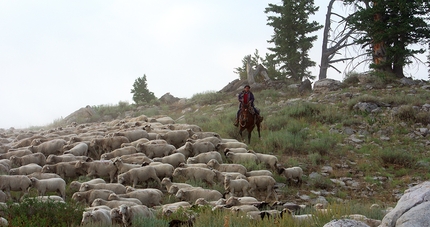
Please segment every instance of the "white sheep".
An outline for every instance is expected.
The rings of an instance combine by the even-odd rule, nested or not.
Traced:
[[[222,142],[216,145],[216,150],[220,152],[222,152],[227,148],[247,148],[248,146],[248,145],[242,142],[234,141],[232,142]]]
[[[79,190],[80,192],[84,192],[93,189],[105,189],[110,190],[117,194],[121,194],[126,193],[126,187],[123,185],[119,183],[98,183],[94,184],[86,183],[82,183],[82,184]]]
[[[171,178],[174,170],[176,168],[172,165],[167,163],[155,162],[156,161],[149,163],[149,166],[151,166],[154,168],[159,179],[161,179],[165,177],[167,177]],[[145,162],[144,164],[141,166],[145,166]]]
[[[215,185],[214,178],[215,178],[215,174],[212,170],[204,168],[195,167],[181,168],[179,167],[175,169],[173,173],[173,177],[178,177],[182,176],[186,178],[186,179],[197,180],[201,180],[206,182],[210,185]]]
[[[75,191],[78,191],[83,183],[95,184],[98,183],[106,183],[104,179],[100,178],[96,178],[88,181],[82,182],[76,181],[72,181],[69,186],[69,188]]]
[[[144,166],[142,167],[130,169],[129,171],[118,175],[118,183],[123,184],[132,184],[132,187],[137,187],[135,186],[139,184],[137,183],[145,183],[147,184],[149,180],[152,180],[156,182],[159,188],[161,185],[161,183],[156,171],[154,167],[152,166]]]
[[[112,161],[108,160],[101,160],[99,161],[86,162],[84,161],[79,161],[75,164],[75,168],[87,172],[86,176],[89,177],[109,177],[110,179],[110,183],[114,182],[117,171],[117,168]]]
[[[247,171],[246,167],[241,164],[233,163],[235,164],[225,164],[221,163],[221,164],[216,160],[215,159],[211,159],[207,164],[208,166],[221,172],[235,172],[240,173],[244,175],[248,172]]]
[[[255,197],[256,191],[263,190],[265,190],[266,194],[266,196],[265,201],[269,201],[270,196],[273,195],[276,201],[278,199],[277,195],[275,191],[275,186],[276,182],[274,178],[269,176],[253,176],[247,178],[249,183],[250,183],[250,188],[249,193],[253,196]]]
[[[196,199],[203,198],[208,201],[213,201],[221,199],[223,196],[219,191],[210,189],[198,188],[183,188],[179,190],[178,191],[175,196],[177,198],[182,201],[187,201],[191,203],[195,203]]]
[[[142,203],[142,204],[147,206],[150,207],[157,206],[161,204],[163,196],[163,192],[161,190],[153,188],[137,189],[133,189],[135,188],[128,187],[127,189],[127,193],[125,194],[118,194],[119,197],[131,198],[135,198],[139,199]]]
[[[114,164],[117,168],[117,174],[121,174],[126,172],[131,169],[136,168],[142,167],[141,166],[141,164],[136,164],[124,163],[122,159],[123,158],[114,158],[113,161]]]
[[[125,155],[121,155],[123,156],[119,157],[123,163],[134,164],[138,164],[140,165],[145,162],[152,162],[152,159],[148,158],[145,154],[141,153],[134,153],[136,154]],[[118,158],[113,158],[115,159],[110,159],[113,161],[114,161]]]
[[[46,158],[44,154],[40,153],[33,153],[35,154],[31,154],[25,155],[21,157],[16,156],[12,156],[8,159],[10,159],[12,164],[19,166],[21,166],[33,163],[33,164],[37,164],[41,166],[45,165],[46,163]]]
[[[301,167],[296,167],[284,168],[280,166],[277,167],[278,174],[283,176],[286,178],[287,182],[291,182],[293,180],[297,180],[297,184],[301,184],[302,183],[302,179],[303,171]]]
[[[130,205],[128,206],[139,205],[134,202],[128,201],[112,200],[110,201],[99,198],[96,198],[91,204],[91,206],[97,206],[104,205],[110,207],[111,209],[119,206],[123,204]]]
[[[220,153],[216,151],[209,151],[211,152],[202,153],[197,155],[193,157],[189,157],[187,160],[187,164],[204,163],[208,163],[211,159],[215,159],[216,160],[220,163],[223,163],[222,157]]]
[[[249,153],[239,153],[227,152],[225,155],[227,160],[228,160],[233,163],[245,163],[249,162],[254,163],[259,163],[258,158],[255,154]]]
[[[28,194],[28,190],[31,186],[31,181],[27,176],[23,175],[17,175],[13,176],[5,175],[0,175],[0,190],[1,190],[6,193],[6,194],[10,199],[11,197],[10,191],[20,191],[24,194],[20,197],[22,197],[27,194]]]
[[[171,165],[175,168],[179,166],[180,163],[184,163],[186,160],[186,158],[184,154],[180,153],[175,153],[159,158],[153,158],[153,161],[156,162],[166,163]]]
[[[101,156],[101,160],[108,160],[113,158],[120,157],[123,155],[126,155],[133,154],[137,153],[137,151],[136,147],[132,146],[128,146],[124,147],[118,148],[110,152],[102,154]]]
[[[252,150],[249,150],[248,152],[256,155],[259,161],[259,163],[263,163],[270,167],[272,170],[276,170],[277,168],[278,158],[274,155],[258,153]]]
[[[170,178],[166,178],[166,177],[162,179],[161,184],[161,185],[165,186],[167,191],[170,192],[170,190],[172,186],[176,186],[178,189],[183,188],[189,187],[193,187],[192,185],[184,183],[173,183]]]
[[[240,153],[248,153],[249,150],[246,148],[240,147],[238,148],[225,148],[224,151],[224,156],[227,152]]]
[[[77,202],[83,202],[88,205],[92,205],[90,204],[97,198],[101,198],[105,200],[108,200],[109,196],[113,193],[115,193],[111,190],[105,189],[92,189],[90,190],[81,192],[77,192],[73,193],[72,197],[72,201],[73,200]]]
[[[155,143],[157,144],[149,143],[144,143],[142,144],[138,144],[137,147],[136,146],[138,152],[144,153],[147,157],[151,159],[157,157],[163,157],[173,153],[174,150],[176,150],[176,147],[170,144],[161,144]]]
[[[152,210],[146,206],[145,205],[141,205],[129,206],[123,204],[119,206],[119,214],[122,215],[122,221],[125,227],[126,226],[132,226],[134,219],[141,218],[154,218],[155,216]]]
[[[40,196],[44,196],[46,192],[58,192],[61,197],[65,200],[66,192],[66,183],[63,179],[59,178],[55,178],[39,180],[39,179],[32,177],[31,179],[30,177],[31,183],[31,187],[36,189],[39,193]]]
[[[112,224],[110,215],[110,211],[103,209],[98,209],[96,210],[88,211],[84,211],[82,216],[81,225],[91,224],[95,225],[106,226],[111,226]]]
[[[253,171],[248,171],[245,175],[246,177],[257,176],[269,176],[273,177],[273,173],[271,171],[267,170],[251,170]]]
[[[112,193],[108,196],[107,200],[110,201],[115,200],[124,201],[128,201],[133,202],[139,205],[142,205],[142,203],[139,199],[135,198],[129,198],[121,197],[114,193]]]
[[[249,182],[245,179],[233,179],[229,176],[226,176],[224,182],[224,188],[226,193],[229,193],[234,196],[239,196],[236,194],[241,193],[242,193],[242,196],[248,196],[249,194],[248,192],[250,188],[250,186]]]
[[[0,226],[5,227],[9,226],[9,224],[7,220],[8,219],[6,219],[2,217],[0,217]]]
[[[84,142],[80,142],[71,148],[72,149],[66,150],[62,153],[65,154],[71,154],[77,156],[86,156],[88,153],[88,144]],[[66,145],[62,148],[65,149],[63,148],[69,145],[67,145]]]
[[[27,175],[36,172],[41,172],[43,167],[37,164],[30,163],[30,164],[25,165],[15,168],[10,169],[9,174],[12,175]]]

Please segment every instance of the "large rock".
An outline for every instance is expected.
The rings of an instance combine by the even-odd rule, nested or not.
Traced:
[[[160,102],[167,104],[171,104],[179,101],[181,99],[176,97],[175,97],[168,92],[168,93],[165,94],[159,98]]]
[[[348,219],[341,219],[339,220],[333,220],[323,226],[324,227],[368,227],[370,226],[360,221]]]
[[[341,82],[333,79],[324,78],[326,79],[322,79],[315,82],[314,86],[313,91],[319,93],[324,93],[330,91],[335,91],[341,89]]]
[[[80,122],[90,122],[91,119],[96,113],[92,107],[88,105],[84,108],[81,108],[64,118],[64,121],[68,124],[79,121]]]
[[[426,181],[407,190],[405,192],[398,202],[395,208],[386,215],[382,220],[381,227],[408,227],[429,226],[430,220],[430,181]]]

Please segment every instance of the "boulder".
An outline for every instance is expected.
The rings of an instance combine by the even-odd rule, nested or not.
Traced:
[[[322,227],[368,227],[370,226],[360,221],[347,219],[341,219],[339,220],[333,220],[328,223],[327,223]]]
[[[341,88],[341,84],[343,84],[339,81],[332,79],[324,78],[326,79],[322,79],[315,82],[314,87],[314,92],[319,93],[324,93],[324,92],[340,90]]]
[[[395,208],[385,215],[380,226],[383,227],[399,227],[422,226],[427,226],[430,222],[430,181],[426,181],[411,188],[406,190],[402,197],[398,201]]]

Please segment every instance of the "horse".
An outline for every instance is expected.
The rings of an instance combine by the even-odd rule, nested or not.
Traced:
[[[254,108],[251,106],[247,104],[242,104],[242,106],[239,115],[239,133],[243,141],[243,139],[242,132],[246,129],[248,133],[248,144],[250,143],[251,137],[252,132],[255,126],[257,126],[258,136],[260,138],[261,138],[260,133],[260,129],[262,118],[258,117],[254,112]]]

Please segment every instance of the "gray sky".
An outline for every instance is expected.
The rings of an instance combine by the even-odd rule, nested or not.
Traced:
[[[0,128],[23,128],[31,126],[43,126],[65,117],[74,111],[87,105],[116,105],[120,101],[133,103],[130,91],[135,79],[146,74],[148,87],[158,98],[168,92],[177,97],[190,99],[194,94],[219,90],[239,76],[232,71],[242,65],[241,61],[245,55],[253,54],[257,48],[263,57],[270,46],[267,42],[273,33],[273,28],[267,25],[267,15],[263,12],[269,3],[280,4],[280,1],[219,0],[197,1],[155,1],[139,0],[118,1],[108,0],[74,1],[54,0],[48,1],[6,0],[0,2],[0,78],[0,101],[1,105]],[[317,15],[310,18],[323,24],[325,19],[326,1],[316,0],[317,5],[323,2]],[[416,79],[427,79],[425,66],[411,68],[411,74]],[[318,64],[320,60],[321,40],[315,43],[309,56]],[[342,80],[343,75],[332,71],[327,78]],[[311,70],[318,76],[318,67]],[[318,37],[323,33],[319,30]]]

